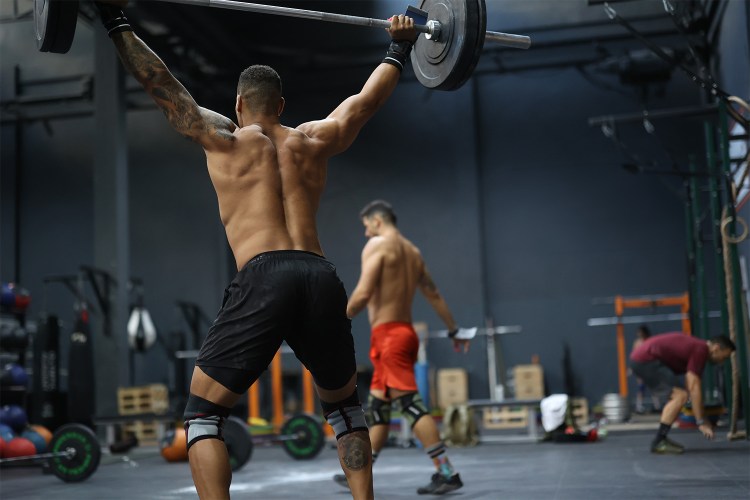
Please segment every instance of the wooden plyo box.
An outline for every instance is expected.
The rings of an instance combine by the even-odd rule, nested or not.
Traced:
[[[138,438],[138,446],[149,446],[158,445],[159,437],[158,423],[156,422],[135,421],[123,424],[122,430],[125,435],[130,434]]]
[[[437,373],[437,401],[439,408],[444,409],[452,405],[464,404],[468,399],[468,375],[465,369],[459,368],[451,368],[447,369],[440,369]]]
[[[530,364],[526,365],[518,365],[513,368],[515,393],[515,399],[539,399],[544,398],[544,391],[543,370],[540,364]]]
[[[169,407],[169,396],[167,387],[163,384],[152,384],[144,386],[124,387],[118,388],[118,410],[120,415],[131,415],[145,413],[163,414],[167,412]]]
[[[529,411],[528,407],[522,406],[517,407],[503,407],[493,408],[491,407],[483,409],[483,424],[485,428],[494,430],[511,429],[526,428],[528,425]]]

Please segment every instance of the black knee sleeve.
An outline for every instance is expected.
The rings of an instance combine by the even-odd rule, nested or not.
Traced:
[[[419,393],[416,392],[408,394],[396,399],[400,405],[402,417],[407,420],[412,428],[424,415],[429,415],[429,411],[425,405]]]
[[[368,429],[364,413],[355,388],[354,392],[347,398],[341,401],[334,403],[329,403],[321,400],[321,405],[327,421],[333,429],[337,439],[345,435],[353,432],[362,431],[367,432]]]
[[[203,439],[218,439],[223,441],[223,436],[222,432],[224,421],[230,414],[230,408],[221,406],[190,393],[184,414],[185,429],[187,437],[187,450],[196,442]]]
[[[365,414],[368,426],[371,427],[378,425],[389,425],[391,420],[391,402],[380,399],[370,394],[368,397],[368,408]]]

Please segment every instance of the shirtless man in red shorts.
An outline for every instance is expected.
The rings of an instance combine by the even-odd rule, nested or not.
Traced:
[[[388,436],[392,401],[400,406],[402,416],[410,423],[414,433],[435,465],[436,471],[429,484],[416,490],[420,494],[443,494],[461,488],[463,484],[447,457],[445,445],[441,440],[437,426],[417,391],[414,369],[419,345],[419,340],[412,326],[411,306],[417,288],[422,292],[448,329],[456,350],[468,351],[468,341],[455,338],[458,328],[446,303],[432,280],[418,248],[401,234],[396,225],[396,216],[388,202],[377,200],[367,205],[360,213],[369,240],[362,253],[362,269],[360,279],[348,302],[346,315],[352,318],[367,306],[371,332],[370,357],[374,367],[367,414],[374,463]],[[344,475],[335,475],[334,481],[346,485]]]

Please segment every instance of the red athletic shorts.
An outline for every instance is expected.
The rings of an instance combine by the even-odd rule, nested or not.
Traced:
[[[378,325],[372,329],[371,336],[370,358],[373,364],[374,370],[370,389],[384,390],[388,388],[404,391],[417,391],[414,369],[419,346],[419,339],[411,324],[402,322],[391,322]]]

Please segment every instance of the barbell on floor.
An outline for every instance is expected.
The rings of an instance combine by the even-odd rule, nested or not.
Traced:
[[[99,443],[94,433],[87,427],[77,424],[66,424],[55,431],[49,445],[50,452],[25,456],[0,459],[0,465],[4,466],[16,464],[29,464],[38,463],[49,467],[52,473],[65,482],[77,482],[85,480],[93,474],[98,468],[101,456],[101,451]]]
[[[486,9],[485,0],[421,0],[420,9],[426,12],[426,23],[415,25],[415,29],[422,34],[411,54],[412,66],[419,82],[426,87],[439,90],[455,90],[462,86],[471,75],[479,59],[485,39],[506,47],[528,49],[532,43],[528,36],[490,31],[486,31]],[[78,11],[78,0],[34,0],[34,18],[37,46],[41,52],[65,53],[70,49],[75,33]],[[386,28],[390,26],[390,21],[370,18],[230,0],[156,0],[165,2],[252,12],[369,27]]]
[[[321,422],[314,417],[304,414],[299,414],[292,417],[284,423],[279,434],[252,436],[246,424],[240,419],[236,417],[230,417],[224,421],[223,435],[230,461],[230,465],[233,471],[240,470],[250,459],[255,445],[281,444],[286,452],[292,457],[298,460],[312,459],[320,453],[325,443],[325,438]]]

